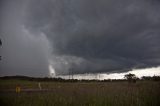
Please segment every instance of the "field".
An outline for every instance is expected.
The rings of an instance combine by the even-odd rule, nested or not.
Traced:
[[[15,80],[0,80],[0,105],[3,106],[160,106],[160,82],[158,81],[139,81],[136,83],[129,84],[129,83],[125,81],[105,82],[64,82],[42,81],[41,84],[42,90],[39,90],[38,83],[37,81]],[[22,88],[20,93],[16,93],[15,90],[16,85],[18,85]]]

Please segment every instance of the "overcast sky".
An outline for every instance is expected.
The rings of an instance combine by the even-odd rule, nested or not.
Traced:
[[[160,66],[160,0],[0,0],[0,37],[3,44],[0,48],[0,55],[2,55],[2,61],[0,61],[0,75],[17,75],[40,76],[47,76],[49,73],[51,68],[54,70],[56,75],[65,75],[71,73],[77,74],[94,73],[124,73],[135,69],[148,68]]]

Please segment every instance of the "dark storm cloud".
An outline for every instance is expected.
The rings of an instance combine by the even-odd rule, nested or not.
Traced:
[[[85,64],[87,64],[85,71],[91,69],[92,73],[94,67],[95,71],[93,72],[108,72],[116,70],[128,70],[134,68],[155,66],[159,65],[160,60],[160,49],[159,44],[160,38],[159,34],[160,34],[159,28],[160,28],[159,2],[155,0],[125,0],[121,1],[113,0],[72,0],[68,1],[64,0],[59,1],[57,0],[50,0],[46,1],[42,1],[37,4],[36,0],[30,4],[32,4],[29,11],[31,11],[28,18],[30,23],[27,25],[30,29],[34,30],[34,29],[43,31],[47,35],[48,39],[52,42],[54,53],[61,56],[74,56],[78,58],[83,58],[84,65],[80,64],[73,66],[77,69],[81,70],[81,67],[85,67]],[[86,60],[90,63],[85,63]],[[72,62],[76,61],[76,59]]]
[[[33,0],[35,1],[29,0],[27,3],[27,7],[25,10],[25,16],[23,22],[25,29],[34,34],[35,38],[40,35],[36,33],[43,33],[47,38],[51,44],[52,52],[49,59],[50,64],[52,64],[55,69],[57,74],[66,74],[72,70],[76,73],[89,73],[112,72],[119,72],[126,71],[130,70],[134,68],[141,68],[152,67],[160,65],[160,29],[160,16],[159,12],[160,8],[160,2],[157,0],[123,0],[119,1],[115,0]]]

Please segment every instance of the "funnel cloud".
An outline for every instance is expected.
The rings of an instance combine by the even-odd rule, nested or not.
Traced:
[[[48,75],[51,69],[55,71],[54,74],[59,75],[74,74],[97,73],[115,73],[127,72],[133,69],[140,68],[147,68],[160,66],[160,13],[159,15],[160,8],[160,4],[159,0],[123,0],[119,1],[115,0],[13,0],[11,1],[1,0],[0,5],[0,20],[2,23],[0,26],[0,35],[3,45],[1,48],[2,61],[0,61],[0,70],[1,75],[7,75],[18,74],[34,76],[44,76]]]

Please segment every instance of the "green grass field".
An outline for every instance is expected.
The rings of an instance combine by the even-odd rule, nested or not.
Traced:
[[[138,81],[138,82],[134,84],[130,84],[127,82],[73,82],[41,82],[42,90],[40,91],[38,87],[38,82],[34,81],[14,80],[0,80],[0,105],[3,106],[160,106],[160,82],[158,81]],[[21,91],[22,92],[18,93],[15,92],[15,88],[17,84],[21,86]],[[30,91],[25,91],[26,89],[30,89]]]

